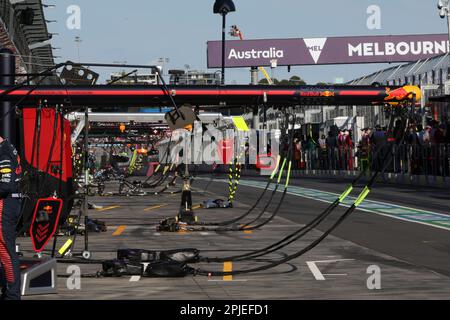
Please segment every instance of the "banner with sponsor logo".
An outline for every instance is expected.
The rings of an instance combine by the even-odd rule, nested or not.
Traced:
[[[430,34],[426,35],[401,35],[315,38],[281,39],[253,40],[238,40],[226,41],[226,67],[230,68],[245,67],[271,66],[271,61],[275,59],[278,66],[310,65],[337,64],[375,63],[408,62],[424,59],[447,53],[449,45],[448,34]],[[222,46],[221,41],[208,41],[207,46],[207,60],[208,68],[221,68]]]

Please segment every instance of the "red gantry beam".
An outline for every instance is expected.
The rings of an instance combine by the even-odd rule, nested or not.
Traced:
[[[229,107],[248,105],[257,105],[265,103],[272,106],[319,105],[377,105],[415,99],[420,100],[420,88],[413,86],[396,87],[373,86],[245,86],[169,86],[168,90],[178,105],[189,104],[196,106],[208,106],[224,104]],[[40,101],[45,101],[49,104],[64,104],[68,106],[128,107],[171,106],[171,101],[161,86],[144,86],[116,85],[112,86],[98,85],[89,87],[79,86],[26,86],[16,90],[4,96],[1,95],[8,87],[0,87],[0,100],[20,101],[20,106],[34,106]]]

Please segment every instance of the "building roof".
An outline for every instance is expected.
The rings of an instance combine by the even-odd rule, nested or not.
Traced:
[[[32,64],[34,68],[27,68],[27,72],[40,72],[55,64],[53,56],[52,48],[50,44],[46,44],[30,50],[30,46],[44,42],[52,38],[49,34],[41,0],[25,0],[11,5],[10,0],[0,0],[0,16],[4,25],[2,29],[2,45],[11,48],[14,52],[22,57],[18,61],[22,66]],[[14,16],[14,20],[11,22],[11,11],[13,7],[16,12],[29,8],[33,9],[34,13],[33,25],[24,25],[20,23],[17,14]],[[14,25],[14,35],[8,34],[11,23]]]
[[[399,79],[404,79],[407,77],[411,77],[416,75],[425,74],[430,71],[442,69],[450,64],[450,58],[448,53],[424,60],[418,60],[418,61],[409,63],[396,65],[353,80],[347,83],[353,85],[370,85],[376,82],[383,84],[387,84],[391,81]],[[417,79],[414,84],[420,84]]]
[[[41,0],[25,0],[16,4],[15,5],[15,10],[18,11],[30,8],[34,10],[34,20],[32,25],[23,25],[22,27],[26,38],[29,45],[36,43],[45,41],[49,39],[48,31]]]
[[[25,37],[29,46],[35,44],[43,42],[51,39],[51,35],[49,34],[41,0],[26,0],[16,4],[14,9],[19,10],[30,8],[34,9],[34,20],[32,25],[28,26],[26,25],[22,26]],[[47,45],[31,50],[33,61],[36,65],[38,72],[42,71],[55,64],[53,56],[53,51],[51,45],[47,43]]]

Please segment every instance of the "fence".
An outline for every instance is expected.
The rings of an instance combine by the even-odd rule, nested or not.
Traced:
[[[386,146],[379,149],[371,148],[367,150],[355,148],[340,147],[324,149],[316,148],[301,151],[300,159],[295,159],[295,170],[332,170],[359,171],[364,169],[368,169],[372,171],[383,168],[385,161],[389,161],[389,165],[386,172],[416,175],[426,175],[450,177],[450,144],[430,144],[422,145],[400,144],[402,145]]]

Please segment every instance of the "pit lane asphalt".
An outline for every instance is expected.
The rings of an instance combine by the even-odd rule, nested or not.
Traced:
[[[58,264],[58,294],[23,297],[27,299],[199,299],[442,299],[450,299],[450,278],[446,272],[445,259],[434,257],[440,250],[431,250],[428,242],[422,245],[430,251],[429,256],[437,268],[417,262],[416,245],[410,238],[419,240],[425,232],[429,232],[429,241],[444,241],[447,231],[384,217],[369,213],[357,211],[337,231],[308,253],[287,263],[266,271],[235,276],[232,281],[225,281],[220,277],[187,276],[183,278],[151,278],[141,277],[137,280],[132,277],[108,278],[81,278],[81,288],[75,289],[67,287],[70,275],[66,268],[74,264],[79,266],[83,274],[97,272],[102,265],[67,262]],[[89,210],[89,217],[107,222],[108,232],[90,235],[89,240],[94,259],[113,259],[118,248],[138,248],[160,250],[188,247],[198,248],[203,256],[214,257],[241,253],[265,247],[279,240],[316,216],[328,204],[291,195],[286,196],[279,216],[267,225],[249,234],[242,232],[219,232],[213,231],[180,233],[156,232],[156,226],[161,219],[175,216],[180,206],[180,194],[165,194],[155,196],[133,197],[90,197],[91,202],[104,207],[100,210]],[[224,221],[240,215],[256,200],[262,189],[240,185],[237,194],[237,202],[232,209],[197,209],[196,213],[202,221]],[[228,187],[226,183],[220,182],[211,183],[205,193],[202,189],[209,181],[197,179],[193,186],[193,203],[198,204],[209,198],[226,198]],[[322,233],[318,230],[313,230],[305,238],[263,258],[275,260],[304,248]],[[376,265],[381,269],[381,290],[371,290],[367,287],[368,267]],[[240,270],[266,264],[268,260],[251,260],[233,264],[233,270]],[[308,186],[323,190],[341,192],[346,184],[338,186],[312,181]],[[211,270],[222,270],[222,263],[201,263],[190,266]],[[27,257],[32,254],[29,238],[20,238],[18,242]],[[380,250],[401,251],[410,261],[384,253]],[[83,238],[79,236],[74,252],[83,251]],[[386,241],[385,237],[399,241],[403,250],[395,249],[397,243]],[[279,198],[279,193],[267,212],[272,212]],[[67,237],[61,237],[58,241],[58,248],[64,243]],[[374,192],[370,195],[383,198],[383,193]],[[293,184],[305,183],[304,179],[300,180],[294,179]],[[442,231],[442,239],[434,236]],[[172,191],[180,189],[178,184]],[[49,255],[49,248],[43,254]]]
[[[418,266],[422,266],[443,274],[450,276],[450,231],[440,229],[411,222],[398,220],[357,210],[342,224],[332,234],[338,237],[385,254],[392,256]],[[450,214],[450,189],[415,186],[376,184],[367,199],[374,200],[446,214]],[[287,195],[279,214],[285,218],[298,223],[304,224],[311,220],[326,208],[328,204],[292,195]],[[337,193],[341,193],[350,183],[332,179],[297,178],[290,181],[291,185]],[[237,194],[236,201],[250,205],[255,202],[261,191],[261,189],[240,185]],[[327,229],[345,209],[339,208],[326,221],[316,229],[323,231]],[[208,191],[225,194],[227,186],[223,183],[214,182],[208,186]],[[199,180],[196,186],[200,188],[205,187],[209,181]],[[266,178],[242,177],[241,178],[266,182]]]

